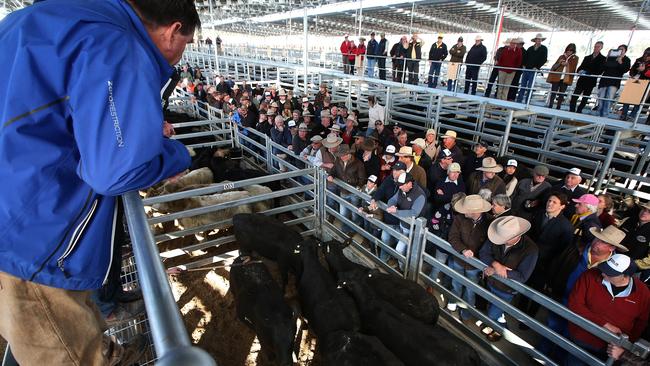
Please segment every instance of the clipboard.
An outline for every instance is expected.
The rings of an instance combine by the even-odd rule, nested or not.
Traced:
[[[447,79],[450,80],[456,80],[458,72],[460,65],[459,63],[449,63],[447,71]]]
[[[643,102],[643,98],[650,82],[650,80],[628,80],[625,84],[621,92],[618,102],[624,104],[634,105],[638,105]]]

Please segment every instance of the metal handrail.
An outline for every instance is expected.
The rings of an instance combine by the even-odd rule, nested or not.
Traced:
[[[137,191],[125,193],[122,197],[134,254],[138,270],[138,276],[144,299],[155,349],[158,357],[157,365],[203,365],[208,366],[217,364],[208,353],[197,347],[192,346],[173,295],[152,234],[148,225],[144,210],[144,206]]]

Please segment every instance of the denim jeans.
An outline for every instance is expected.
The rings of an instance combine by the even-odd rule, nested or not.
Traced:
[[[404,256],[408,255],[407,254],[408,247],[409,243],[402,240],[399,240],[395,249],[399,253]],[[408,238],[410,232],[410,228],[400,225],[400,232]],[[399,258],[399,267],[402,271],[404,266],[404,265],[403,261]]]
[[[456,80],[448,79],[447,84],[447,90],[449,91],[453,91],[455,86]]]
[[[392,248],[396,247],[394,245],[397,240],[394,236],[393,236],[386,230],[382,230],[381,237],[381,241]],[[385,262],[390,258],[390,254],[382,249],[380,249],[380,259]],[[399,225],[386,225],[393,229],[398,231],[399,233]]]
[[[640,108],[640,105],[634,105],[632,111],[631,115],[628,116],[629,109],[630,105],[628,104],[624,104],[623,107],[622,111],[621,120],[626,120],[630,117],[635,118]]]
[[[328,196],[326,196],[326,205],[330,207],[334,210],[338,210],[338,202],[337,202],[332,198]],[[328,183],[327,186],[327,190],[331,192],[336,195],[339,195],[340,190],[339,190],[338,186],[334,185],[335,184]]]
[[[519,91],[517,97],[516,101],[519,103],[523,103],[527,102],[530,91],[533,85],[533,82],[535,78],[537,71],[533,70],[524,70],[522,73]]]
[[[478,269],[473,268],[469,269],[464,268],[460,261],[456,259],[450,259],[449,267],[473,282],[478,284],[481,271]],[[475,303],[475,295],[472,290],[463,286],[462,283],[456,280],[452,280],[452,292],[456,295],[464,300],[469,306],[474,307]],[[465,320],[470,318],[470,313],[461,309],[461,318]]]
[[[339,214],[344,217],[358,224],[359,224],[360,217],[351,212],[351,210],[346,207],[342,204],[339,204]],[[341,198],[355,206],[360,206],[361,198],[351,193],[341,193],[340,196]],[[348,232],[353,229],[343,222],[342,228],[343,232]]]
[[[367,76],[371,78],[374,78],[374,69],[377,62],[377,59],[369,57],[368,56],[367,63]]]
[[[612,100],[615,96],[618,89],[618,87],[614,86],[609,86],[607,87],[603,87],[599,88],[599,94],[598,92],[599,102],[599,116],[604,117],[608,115],[610,111],[610,107],[612,102]]]
[[[471,93],[472,95],[476,94],[477,85],[477,81],[479,74],[480,66],[470,65],[466,66],[465,84],[465,88],[464,93],[467,94]]]
[[[504,316],[503,310],[493,303],[490,303],[488,307],[487,314],[489,318],[505,326],[505,322],[500,322],[499,319]],[[496,288],[488,284],[489,291],[504,301],[510,304],[516,293],[510,293]]]
[[[447,261],[449,256],[448,252],[439,247],[435,247],[435,257],[437,260],[443,264],[447,264]],[[441,271],[438,267],[433,266],[429,275],[430,278],[437,281]],[[450,250],[454,250],[451,247],[450,245],[450,249]]]
[[[438,79],[440,74],[441,66],[441,62],[437,61],[432,61],[430,66],[428,82],[428,87],[432,88],[436,88],[437,87]]]

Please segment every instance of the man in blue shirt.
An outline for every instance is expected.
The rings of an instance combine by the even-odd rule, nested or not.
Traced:
[[[377,58],[379,49],[379,45],[375,38],[375,34],[373,31],[370,35],[370,40],[368,43],[366,51],[367,57],[367,72],[368,70],[367,76],[373,78],[374,76],[374,69],[377,62]]]
[[[132,346],[120,345],[103,335],[105,323],[90,298],[90,293],[107,282],[115,241],[117,196],[130,191],[142,189],[182,172],[190,165],[190,157],[184,145],[163,136],[162,93],[193,34],[200,22],[193,0],[47,0],[9,14],[0,24],[0,67],[7,72],[0,82],[0,229],[3,235],[0,252],[0,335],[7,340],[20,365],[129,365],[137,361],[147,345],[142,336]]]

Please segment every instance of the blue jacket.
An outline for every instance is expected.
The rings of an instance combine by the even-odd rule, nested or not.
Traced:
[[[0,24],[0,69],[5,70],[5,77],[0,78],[0,256],[0,270],[23,279],[54,287],[75,290],[99,288],[105,282],[110,266],[116,217],[116,196],[129,191],[144,188],[180,172],[190,165],[189,153],[181,143],[162,137],[161,93],[173,70],[149,37],[139,18],[125,0],[47,0],[9,14]]]

